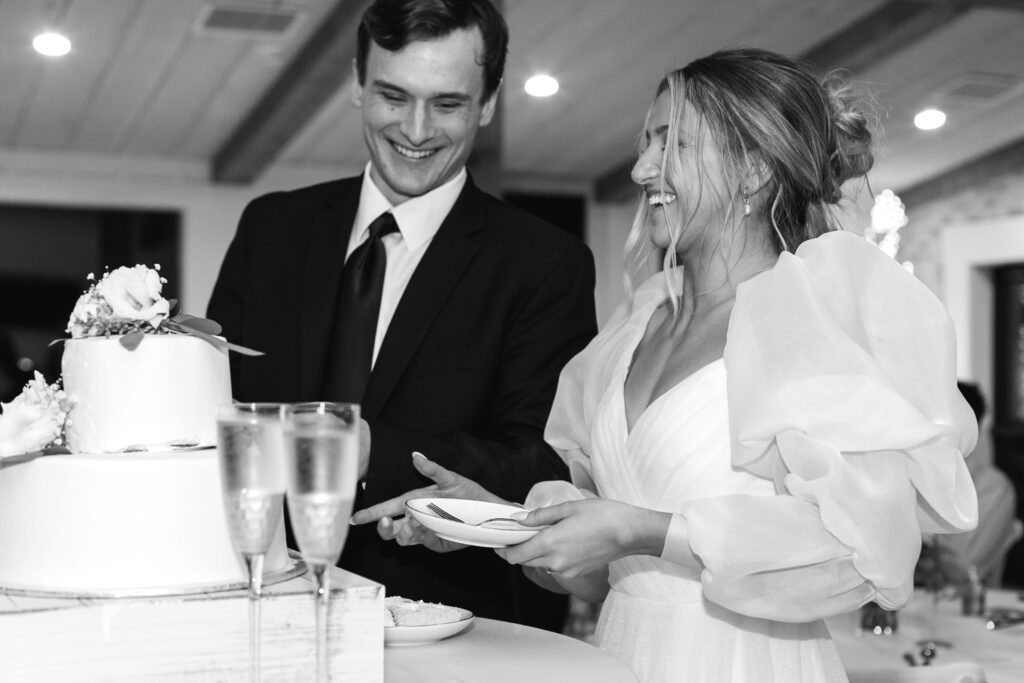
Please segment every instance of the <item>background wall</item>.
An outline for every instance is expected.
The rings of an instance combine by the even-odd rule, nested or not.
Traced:
[[[902,231],[900,258],[911,260],[915,265],[915,274],[944,301],[953,318],[958,338],[958,369],[962,377],[979,383],[987,397],[993,397],[992,330],[994,326],[991,267],[1024,262],[1024,168],[993,177],[945,196],[936,198],[908,207],[909,224]]]
[[[158,161],[147,163],[120,164],[106,159],[77,156],[0,154],[0,203],[29,204],[64,207],[140,208],[178,211],[181,215],[181,257],[180,310],[197,315],[204,313],[222,258],[233,235],[242,210],[248,201],[265,192],[293,188],[345,174],[346,169],[312,169],[284,174],[270,174],[255,185],[242,187],[214,186],[206,180],[206,165]]]

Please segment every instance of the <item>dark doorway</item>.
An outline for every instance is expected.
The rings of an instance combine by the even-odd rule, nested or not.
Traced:
[[[993,445],[995,453],[994,463],[1008,475],[1014,485],[1017,497],[1017,517],[1024,520],[1024,263],[994,269],[995,294],[994,299],[995,342],[994,357],[994,406]],[[1004,570],[1004,583],[1024,587],[1024,542],[1018,542],[1009,552]]]
[[[178,298],[177,285],[180,281],[180,218],[177,212],[124,210],[93,208],[57,208],[26,205],[0,205],[0,400],[9,401],[19,392],[36,369],[52,384],[60,375],[61,345],[49,346],[52,340],[66,337],[66,323],[78,298],[91,284],[85,277],[92,272],[98,278],[104,270],[124,266],[160,264],[162,273],[168,282],[163,289],[167,299]]]
[[[584,239],[584,229],[586,217],[586,206],[585,197],[578,195],[555,195],[528,193],[505,193],[504,197],[509,203],[522,209],[559,227],[580,239]]]

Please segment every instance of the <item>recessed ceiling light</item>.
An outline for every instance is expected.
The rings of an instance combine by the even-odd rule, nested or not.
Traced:
[[[944,112],[936,109],[925,109],[914,116],[914,123],[916,127],[922,130],[933,130],[942,127],[946,121],[946,116]]]
[[[525,83],[525,91],[532,96],[537,97],[548,97],[556,93],[559,88],[559,84],[556,79],[548,75],[542,74],[531,76]]]
[[[58,33],[52,32],[48,32],[37,35],[33,40],[33,47],[39,53],[47,56],[58,57],[63,56],[69,53],[71,49],[71,44],[68,38]]]

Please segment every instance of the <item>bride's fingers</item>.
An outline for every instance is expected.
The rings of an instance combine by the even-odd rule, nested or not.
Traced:
[[[573,512],[573,508],[572,503],[561,503],[548,507],[544,507],[533,509],[528,515],[522,516],[520,512],[514,515],[517,521],[526,526],[541,526],[552,525],[564,519]]]
[[[501,548],[495,549],[495,552],[507,562],[513,564],[548,568],[544,561],[547,557],[547,550],[546,546],[537,542],[535,537],[522,543]]]

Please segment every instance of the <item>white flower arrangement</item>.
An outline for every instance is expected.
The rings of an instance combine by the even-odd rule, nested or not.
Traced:
[[[171,303],[161,295],[162,285],[167,281],[159,275],[160,265],[156,264],[154,270],[142,265],[121,268],[106,273],[85,292],[79,298],[70,317],[66,331],[74,338],[117,335],[135,332],[152,333],[159,332],[162,323],[169,315]],[[91,272],[86,279],[95,280]]]
[[[865,238],[892,258],[896,259],[900,243],[899,230],[907,224],[908,220],[903,203],[897,195],[887,188],[875,197],[874,205],[871,210],[871,225],[863,231]],[[913,264],[906,260],[902,264],[909,272],[913,273]]]
[[[58,382],[48,385],[42,374],[36,371],[33,379],[28,381],[21,394],[9,403],[0,403],[0,458],[44,449],[50,446],[61,446],[63,442],[63,432],[70,406],[66,395]]]
[[[69,319],[66,330],[72,338],[120,336],[119,343],[129,350],[134,350],[147,334],[185,334],[201,338],[219,348],[225,348],[249,355],[262,355],[262,353],[229,343],[219,336],[222,327],[214,321],[182,313],[171,317],[170,312],[178,302],[165,299],[160,292],[167,280],[159,275],[160,265],[156,263],[153,269],[143,265],[120,267],[113,271],[106,271],[97,282],[92,272],[85,279],[95,282],[79,298]]]

